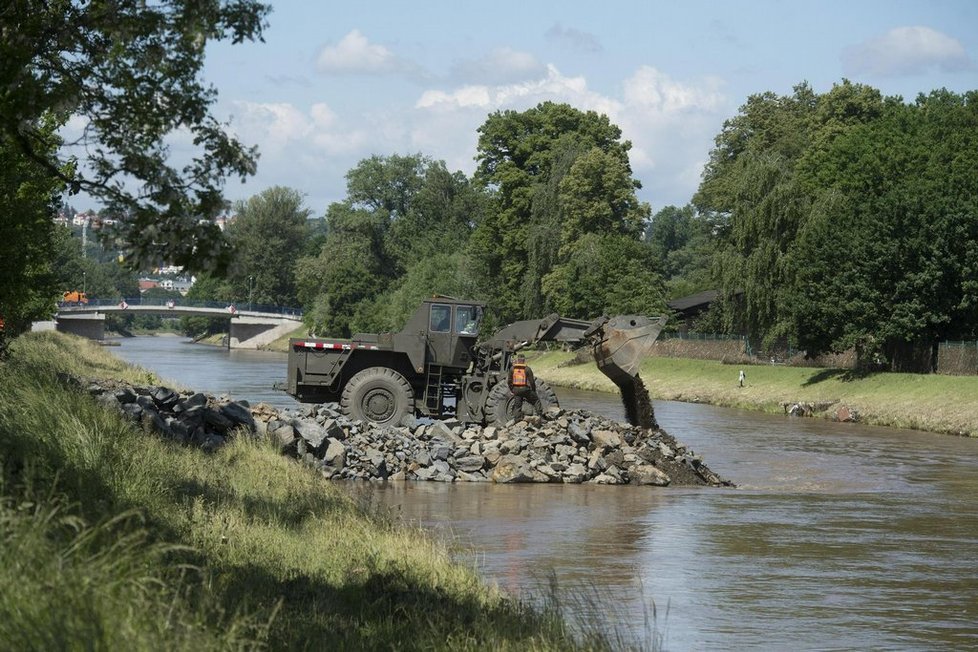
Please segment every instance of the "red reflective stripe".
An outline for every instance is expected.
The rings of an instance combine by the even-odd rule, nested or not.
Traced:
[[[296,346],[301,348],[339,350],[349,350],[355,348],[360,349],[379,350],[379,346],[361,344],[354,346],[350,344],[323,342],[307,342],[296,343]]]

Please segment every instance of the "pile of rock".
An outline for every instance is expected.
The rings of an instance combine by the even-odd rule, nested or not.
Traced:
[[[541,416],[532,416],[497,427],[468,425],[452,420],[435,421],[406,418],[398,427],[382,427],[341,416],[335,404],[325,404],[298,411],[276,409],[263,403],[251,408],[247,402],[199,393],[179,393],[162,386],[143,387],[93,382],[88,389],[104,405],[119,410],[150,433],[212,452],[236,433],[269,438],[284,452],[319,470],[326,478],[376,480],[416,480],[515,483],[519,482],[730,486],[729,482],[716,475],[696,455],[661,429],[644,429],[616,422],[585,411],[553,408]]]
[[[155,433],[162,437],[182,444],[199,446],[208,453],[215,450],[226,442],[236,432],[257,433],[256,424],[247,401],[234,401],[225,396],[219,398],[199,392],[179,393],[162,386],[133,386],[125,384],[100,381],[89,384],[88,391],[107,407],[119,410],[131,420],[142,425],[145,431]]]
[[[784,413],[791,416],[811,417],[825,413],[834,405],[839,402],[836,400],[829,401],[807,402],[781,402],[781,406],[784,410]],[[843,422],[858,422],[860,417],[858,410],[852,407],[845,405],[841,405],[828,416],[833,420]]]
[[[253,410],[259,432],[267,433],[283,449],[322,471],[324,477],[373,480],[416,480],[512,483],[516,482],[727,486],[731,484],[712,472],[699,457],[662,430],[645,430],[582,411],[567,411],[554,407],[541,416],[529,416],[501,427],[466,425],[454,420],[431,421],[408,418],[398,427],[379,427],[369,423],[352,421],[340,414],[334,404],[323,404],[301,413],[279,412],[261,404]]]

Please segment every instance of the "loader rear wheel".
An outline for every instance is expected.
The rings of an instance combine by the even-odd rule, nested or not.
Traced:
[[[398,425],[404,416],[413,412],[414,404],[413,390],[405,378],[395,370],[384,367],[372,367],[358,372],[346,383],[341,396],[340,407],[343,414],[353,419],[371,422],[380,425]]]
[[[503,425],[510,420],[521,418],[525,415],[541,414],[550,407],[555,407],[559,405],[555,392],[546,382],[539,379],[534,379],[534,388],[540,402],[536,407],[527,401],[523,402],[522,411],[517,408],[516,398],[510,391],[506,380],[500,381],[491,389],[486,401],[486,425]]]

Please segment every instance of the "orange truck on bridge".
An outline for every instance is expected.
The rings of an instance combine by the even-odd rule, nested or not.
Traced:
[[[64,292],[62,301],[65,303],[75,303],[88,304],[88,299],[85,292],[81,292],[77,291],[68,291]]]

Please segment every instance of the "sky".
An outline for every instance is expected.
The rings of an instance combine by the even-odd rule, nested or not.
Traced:
[[[911,101],[919,94],[943,87],[956,92],[978,89],[978,3],[974,0],[721,1],[595,0],[465,2],[458,0],[327,2],[308,0],[270,0],[273,8],[263,43],[209,45],[203,78],[219,92],[214,112],[245,143],[259,146],[258,173],[243,183],[229,179],[226,196],[240,201],[278,184],[301,190],[314,216],[345,197],[345,174],[365,157],[420,153],[445,162],[450,170],[474,172],[478,128],[493,111],[525,110],[545,101],[565,102],[577,108],[606,114],[632,144],[629,156],[634,176],[643,184],[638,197],[657,209],[687,203],[695,192],[715,136],[751,94],[769,91],[785,96],[802,81],[821,94],[845,78]]]

